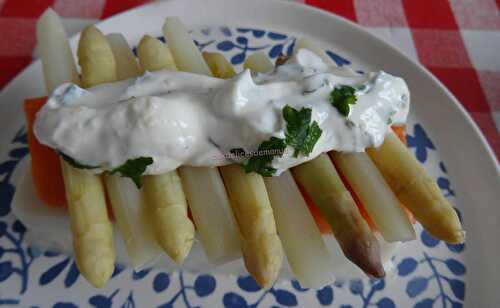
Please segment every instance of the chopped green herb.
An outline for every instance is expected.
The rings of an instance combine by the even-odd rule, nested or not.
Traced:
[[[121,177],[129,177],[135,184],[140,189],[142,185],[140,176],[146,171],[147,166],[153,164],[153,159],[150,157],[139,157],[139,158],[127,160],[125,163],[117,167],[110,171],[110,175],[111,174],[119,173]]]
[[[250,158],[247,162],[243,164],[246,173],[255,172],[267,177],[272,176],[278,171],[270,165],[275,156],[279,157],[283,155],[286,145],[284,140],[276,137],[271,137],[270,139],[261,143],[256,154]]]
[[[287,123],[285,135],[285,144],[294,147],[294,157],[296,157],[300,154],[307,156],[311,153],[315,145],[322,133],[322,131],[319,127],[318,123],[315,121],[311,123],[311,117],[312,109],[308,108],[303,108],[299,111],[287,105],[283,109],[283,116]]]
[[[261,143],[256,153],[249,158],[243,165],[246,172],[255,172],[265,176],[273,176],[277,170],[270,165],[275,157],[281,157],[284,151],[288,145],[294,147],[294,158],[301,154],[308,156],[310,154],[321,135],[322,131],[316,121],[311,123],[311,116],[312,110],[309,108],[303,108],[299,111],[287,105],[283,109],[283,116],[287,123],[285,139],[272,137],[268,140]],[[247,155],[242,148],[235,148],[230,151],[233,155],[242,154]]]
[[[344,85],[340,85],[342,86],[337,87],[331,92],[330,97],[330,101],[332,105],[336,108],[340,114],[346,117],[349,115],[350,110],[350,106],[356,103],[357,99],[354,88],[350,86]]]
[[[98,166],[92,166],[83,164],[79,162],[67,155],[61,152],[59,152],[59,153],[64,160],[69,164],[75,168],[80,169],[95,169],[100,167]]]

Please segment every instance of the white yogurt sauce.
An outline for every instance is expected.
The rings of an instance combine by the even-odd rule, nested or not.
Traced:
[[[409,91],[403,79],[382,72],[363,74],[356,73],[349,69],[329,66],[311,51],[302,48],[294,57],[271,73],[253,75],[247,70],[228,80],[182,72],[160,71],[123,81],[101,85],[85,90],[74,84],[63,84],[55,90],[37,116],[34,128],[35,135],[40,142],[65,154],[85,165],[100,166],[100,170],[108,170],[122,164],[128,159],[140,157],[153,157],[154,164],[148,166],[146,174],[158,174],[175,169],[181,165],[202,166],[218,166],[235,162],[229,153],[231,149],[242,148],[247,152],[255,151],[261,143],[272,136],[285,138],[286,123],[282,116],[282,107],[289,105],[297,110],[303,107],[312,108],[312,120],[317,122],[322,130],[322,134],[310,155],[293,158],[293,149],[286,150],[283,155],[274,159],[271,165],[278,170],[277,175],[291,167],[314,158],[321,153],[332,150],[352,152],[361,152],[366,148],[381,145],[391,125],[405,123],[409,108]],[[335,86],[348,85],[356,89],[357,102],[351,108],[348,117],[343,117],[329,101],[330,94]]]

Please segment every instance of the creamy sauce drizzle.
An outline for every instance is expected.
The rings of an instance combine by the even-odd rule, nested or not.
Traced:
[[[286,150],[282,157],[276,157],[272,163],[278,174],[291,167],[315,158],[319,154],[332,150],[351,152],[361,152],[366,148],[380,146],[391,125],[405,123],[409,108],[409,91],[403,79],[382,72],[359,74],[349,69],[329,66],[313,53],[303,48],[294,57],[271,73],[253,75],[247,70],[228,80],[182,72],[167,71],[149,72],[140,77],[85,89],[69,83],[62,85],[55,90],[37,116],[33,131],[40,142],[65,154],[85,165],[100,166],[95,172],[112,169],[130,159],[144,156],[153,158],[154,163],[148,167],[146,174],[157,174],[176,169],[180,165],[203,166],[220,166],[240,160],[229,154],[231,149],[241,148],[248,152],[255,151],[261,143],[272,136],[285,138],[286,123],[282,116],[282,108],[287,104],[297,109],[304,107],[312,109],[312,120],[318,123],[323,132],[310,155],[294,158],[292,149]],[[330,92],[338,85],[349,85],[356,89],[357,101],[347,117],[342,116],[329,101]]]

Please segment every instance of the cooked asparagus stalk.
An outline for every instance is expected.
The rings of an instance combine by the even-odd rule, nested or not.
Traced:
[[[177,170],[174,170],[163,174],[146,176],[143,177],[144,185],[144,191],[146,199],[146,205],[153,220],[153,225],[158,242],[165,252],[177,263],[182,263],[187,256],[192,246],[195,230],[193,225],[188,216],[186,199]],[[169,51],[165,45],[158,40],[149,36],[144,36],[139,45],[138,50],[138,54],[140,62],[143,68],[148,71],[153,71],[161,69],[167,69],[176,70],[175,65],[171,59]]]
[[[92,284],[97,287],[103,287],[112,275],[116,258],[115,254],[111,222],[108,217],[103,184],[100,177],[72,167],[65,160],[61,160],[73,236],[73,242],[77,264],[82,275]],[[111,48],[104,35],[94,26],[89,26],[82,32],[78,47],[78,59],[82,72],[82,82],[85,87],[89,87],[116,80],[116,65]]]
[[[122,80],[138,76],[141,74],[141,69],[139,65],[135,56],[129,46],[125,38],[122,34],[117,33],[107,34],[106,38],[111,47],[116,63],[116,71],[118,80]]]
[[[304,37],[301,37],[296,40],[293,52],[296,53],[302,48],[307,49],[313,52],[321,58],[324,62],[329,64],[336,65],[329,57],[324,50],[318,46],[309,39]]]
[[[274,66],[265,53],[260,51],[261,52],[256,52],[247,57],[245,61],[244,66],[245,69],[249,69],[256,72],[264,73],[272,71],[274,68]]]
[[[203,52],[202,56],[206,62],[210,69],[213,75],[219,78],[226,79],[233,77],[236,73],[232,66],[225,58],[222,54],[214,52]]]
[[[163,28],[163,32],[173,56],[178,69],[181,71],[189,72],[204,75],[211,75],[211,72],[209,68],[185,27],[178,17],[167,17]]]
[[[140,63],[145,70],[150,71],[155,71],[163,69],[173,70],[177,70],[176,66],[171,53],[169,49],[159,40],[148,35],[144,35],[137,48],[137,52]]]
[[[76,262],[81,273],[94,287],[103,287],[109,279],[114,269],[115,255],[111,222],[108,217],[103,186],[100,177],[74,168],[61,159],[64,182],[68,205]],[[80,83],[74,62],[64,30],[58,16],[50,9],[44,13],[37,26],[37,39],[39,43],[46,84],[49,92],[62,83],[69,82]],[[103,80],[108,79],[108,73],[100,69],[96,70],[94,61],[101,62],[114,73],[115,69],[113,54],[102,50],[110,50],[104,37],[95,27],[87,27],[82,34],[79,46],[79,52],[82,56],[82,78],[86,81],[84,85],[96,84]],[[95,60],[88,60],[95,57]],[[101,76],[102,72],[106,77]]]
[[[210,69],[202,55],[192,40],[187,30],[181,22],[176,18],[167,18],[162,30],[172,51],[172,54],[177,67],[183,71],[207,75],[211,75]],[[208,194],[212,194],[212,197],[219,198],[217,202],[221,208],[218,210],[223,210],[227,205],[227,199],[224,198],[224,194],[218,193],[225,191],[224,185],[216,168],[210,168],[204,167],[193,170],[193,167],[183,166],[183,174],[198,173],[199,177],[197,181],[187,176],[183,179],[184,186],[193,191],[197,191],[202,186]],[[207,209],[201,208],[205,205],[200,202],[193,202],[195,199],[190,196],[190,206],[193,212],[201,213]],[[197,225],[202,226],[206,224],[217,223],[216,221],[209,221],[212,216],[204,217],[195,214],[194,218]],[[203,242],[204,246],[212,246],[211,250],[219,249],[220,247],[213,246],[213,242],[208,240]],[[198,232],[210,232],[211,229],[202,228]],[[212,234],[205,234],[200,236],[202,239],[210,237]],[[224,71],[230,73],[229,66],[227,64]],[[221,255],[220,259],[225,252],[219,251],[216,255]],[[235,240],[236,234],[228,235]],[[233,230],[229,229],[223,232],[233,232]],[[196,198],[200,201],[203,199]],[[226,224],[230,224],[229,220]]]
[[[193,243],[195,230],[193,225],[188,216],[186,199],[182,187],[181,181],[176,170],[159,175],[153,175],[143,176],[143,187],[148,208],[157,240],[163,249],[175,262],[180,264],[187,256]]]
[[[142,191],[138,189],[130,179],[121,177],[117,175],[105,176],[105,182],[107,191],[113,211],[117,226],[124,240],[127,253],[129,259],[134,268],[140,268],[148,264],[160,255],[161,251],[156,242],[151,224],[151,218],[147,212]]]
[[[262,176],[255,173],[246,174],[241,166],[235,165],[230,165],[219,168],[224,180],[232,208],[242,236],[242,247],[246,268],[260,286],[265,288],[270,287],[277,277],[281,268],[283,253],[281,243],[277,233],[273,212],[270,203]]]
[[[264,178],[265,183],[275,216],[277,229],[283,244],[284,249],[289,263],[293,272],[303,287],[316,288],[322,287],[332,279],[333,275],[331,268],[333,261],[326,247],[320,232],[290,172],[287,171],[276,177],[268,177]]]
[[[100,177],[72,167],[65,162],[62,162],[62,169],[67,199],[76,263],[82,275],[93,285],[99,288],[104,287],[114,270],[115,254],[113,239],[112,225],[108,217],[103,186]]]
[[[129,259],[134,268],[139,268],[151,262],[162,252],[156,242],[151,224],[151,219],[147,212],[142,191],[138,189],[130,179],[124,178],[117,175],[105,175],[104,178],[108,195],[113,211],[115,217],[116,223],[123,238]],[[141,74],[141,69],[135,57],[125,39],[121,34],[114,33],[106,36],[111,46],[115,58],[117,75],[120,80],[135,77]]]
[[[428,232],[437,238],[450,243],[462,243],[465,238],[465,233],[457,215],[450,203],[445,199],[435,181],[428,175],[423,167],[416,159],[404,144],[391,132],[386,137],[384,142],[381,147],[368,149],[367,152],[387,182],[398,198],[409,209]]]
[[[88,26],[83,31],[80,37],[77,54],[78,56],[78,62],[81,68],[82,74],[82,85],[85,87],[89,87],[108,82],[112,82],[117,80],[116,67],[116,62],[110,45],[103,34],[94,26]]]
[[[319,287],[331,279],[331,257],[327,250],[317,226],[308,210],[307,206],[290,173],[288,171],[278,177],[264,178],[276,219],[277,228],[281,238],[288,261],[293,271],[297,278],[303,286],[312,287]],[[262,73],[273,70],[273,66],[265,54],[261,53],[255,53],[245,61],[245,68]]]
[[[47,92],[50,93],[58,86],[67,82],[72,82],[76,84],[80,84],[80,82],[76,66],[62,23],[58,15],[49,7],[39,19],[37,23],[37,42],[42,61],[42,65]]]
[[[182,167],[178,169],[186,195],[193,218],[196,224],[201,243],[210,262],[216,264],[225,263],[241,256],[241,248],[239,234],[231,210],[228,197],[223,185],[223,183],[217,168],[186,167]]]
[[[339,170],[345,177],[356,194],[360,199],[364,207],[385,240],[389,242],[414,240],[416,236],[413,227],[399,201],[391,190],[378,170],[366,153],[342,153],[331,151],[329,154]]]
[[[231,204],[237,220],[239,228],[242,234],[242,241],[244,258],[247,269],[261,286],[266,287],[270,286],[275,280],[281,267],[283,253],[280,241],[276,233],[276,228],[272,210],[262,177],[256,173],[246,174],[241,166],[234,165],[219,167],[230,196]],[[215,77],[227,76],[226,78],[234,76],[234,71],[230,63],[224,58],[215,53],[206,53],[204,57],[210,67],[215,69],[212,71],[221,75],[215,75]],[[242,194],[241,190],[246,190],[246,194]],[[253,223],[256,227],[252,228]]]
[[[314,159],[291,169],[298,184],[302,186],[318,208],[323,216],[331,226],[333,234],[339,243],[346,257],[368,274],[375,277],[383,277],[385,272],[381,263],[381,258],[379,245],[377,240],[366,222],[362,217],[351,195],[344,185],[328,156],[323,154]]]

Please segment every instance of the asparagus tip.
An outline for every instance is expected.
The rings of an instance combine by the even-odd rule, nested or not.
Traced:
[[[363,243],[358,241],[352,241],[349,246],[343,249],[345,256],[361,269],[364,272],[368,275],[375,278],[381,278],[385,276],[385,271],[381,261],[380,248],[375,238],[374,240],[367,243]]]

